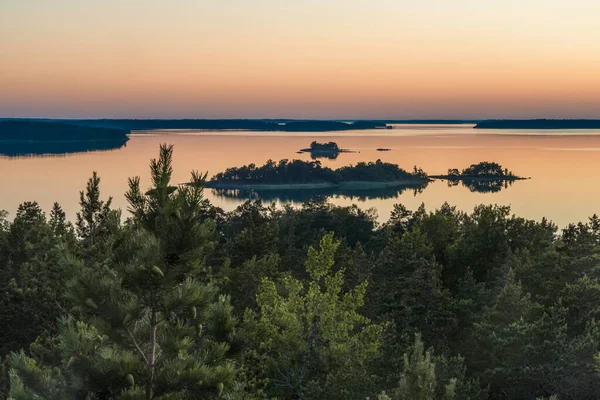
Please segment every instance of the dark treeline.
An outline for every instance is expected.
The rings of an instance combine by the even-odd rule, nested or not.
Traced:
[[[87,127],[62,123],[36,122],[17,120],[8,120],[6,121],[0,121],[0,141],[4,140],[17,141],[85,141],[128,140],[127,135],[129,131],[122,129],[103,128]]]
[[[494,120],[482,121],[476,124],[475,128],[478,129],[600,129],[600,120],[584,119],[534,119],[532,120]]]
[[[232,167],[223,172],[217,174],[207,183],[209,187],[215,184],[283,184],[336,183],[352,181],[375,182],[408,181],[427,181],[427,174],[420,169],[414,168],[414,172],[407,172],[395,164],[387,163],[378,160],[374,162],[360,162],[353,166],[347,166],[334,170],[324,166],[318,161],[289,160],[285,159],[278,162],[269,159],[263,166],[258,167],[254,164],[238,167]]]
[[[374,121],[358,121],[350,122],[319,120],[262,120],[240,119],[89,119],[67,120],[33,120],[16,119],[3,121],[20,124],[35,123],[61,123],[76,126],[80,126],[117,129],[128,130],[187,129],[234,130],[309,132],[320,132],[346,130],[357,130],[387,128],[386,122]],[[4,122],[0,119],[0,124]]]
[[[336,171],[339,175],[342,182],[347,181],[385,182],[392,181],[427,181],[429,176],[421,169],[415,166],[412,172],[408,172],[401,168],[395,164],[384,162],[378,159],[376,162],[360,162],[353,166],[352,165],[339,168]]]
[[[246,202],[230,213],[210,205],[202,196],[203,175],[193,172],[188,185],[172,186],[172,149],[165,146],[151,165],[152,188],[142,191],[139,178],[129,179],[128,210],[123,216],[100,191],[100,179],[94,173],[80,197],[81,209],[73,225],[57,203],[47,216],[35,202],[22,203],[13,218],[0,217],[0,355],[2,359],[0,397],[18,399],[367,399],[597,399],[600,388],[597,369],[600,340],[600,220],[597,216],[559,231],[549,220],[531,221],[511,215],[508,207],[481,204],[468,214],[446,204],[435,210],[409,210],[398,203],[386,224],[377,224],[375,212],[312,201],[297,209]]]
[[[318,152],[335,153],[339,153],[341,150],[338,145],[337,143],[333,142],[321,143],[316,141],[312,141],[314,142],[311,142],[310,147],[306,149],[302,149],[301,151],[306,152]]]
[[[287,122],[280,127],[280,130],[292,132],[303,132],[307,131],[311,132],[324,131],[334,131],[355,130],[378,129],[388,127],[385,123],[381,122],[365,121],[357,121],[348,123],[336,121],[294,121],[292,122]]]
[[[320,161],[310,161],[294,160],[290,161],[285,159],[278,162],[269,159],[263,166],[258,166],[251,164],[240,167],[234,167],[228,168],[223,172],[216,174],[209,183],[252,184],[298,184],[315,183],[338,182],[339,178],[335,171],[327,167],[323,167]]]

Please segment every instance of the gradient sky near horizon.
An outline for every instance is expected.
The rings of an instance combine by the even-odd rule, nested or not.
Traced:
[[[142,118],[465,118],[600,118],[600,2],[594,0],[259,0],[0,0],[0,117],[49,117],[72,118],[105,117]]]

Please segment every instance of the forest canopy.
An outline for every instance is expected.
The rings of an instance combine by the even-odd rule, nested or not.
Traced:
[[[480,205],[467,214],[446,203],[431,211],[423,205],[414,211],[396,203],[387,222],[378,224],[375,211],[311,200],[294,209],[248,201],[229,213],[211,204],[202,196],[206,175],[193,170],[186,184],[173,184],[173,147],[162,145],[158,157],[150,162],[151,187],[142,189],[139,176],[128,179],[127,211],[114,209],[111,198],[101,192],[101,177],[94,172],[80,194],[80,210],[72,222],[58,203],[47,214],[36,201],[21,204],[14,215],[0,214],[0,398],[23,399],[266,399],[459,399],[596,399],[600,390],[600,275],[600,219],[596,215],[560,230],[549,220],[532,221],[513,215],[508,206]]]

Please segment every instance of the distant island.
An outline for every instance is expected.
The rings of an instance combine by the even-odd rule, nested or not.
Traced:
[[[474,126],[475,129],[600,129],[600,120],[582,119],[558,120],[560,119],[537,119],[533,120],[495,120],[481,121]]]
[[[31,123],[58,123],[79,126],[99,128],[107,128],[131,131],[136,130],[196,129],[201,130],[232,130],[300,132],[317,132],[338,131],[381,129],[392,128],[384,122],[362,120],[351,122],[328,120],[269,120],[223,119],[97,119],[65,120],[29,119],[6,119],[5,122]]]
[[[5,121],[0,121],[0,141],[27,141],[50,142],[83,141],[127,141],[129,131],[122,129],[101,128],[81,126],[62,123],[50,122],[35,122],[20,120],[7,120]]]
[[[308,148],[301,149],[298,153],[310,153],[313,159],[320,158],[324,158],[335,159],[341,153],[346,153],[351,151],[349,150],[340,148],[336,142],[320,143],[316,141],[313,141]]]
[[[320,161],[282,160],[277,163],[271,159],[262,166],[258,167],[254,164],[238,167],[229,168],[225,171],[217,174],[204,185],[208,188],[229,189],[282,190],[338,188],[349,189],[371,189],[400,186],[420,185],[428,183],[430,180],[426,173],[415,167],[413,172],[408,172],[393,164],[380,161],[366,163],[362,161],[354,166],[346,166],[335,170],[322,166]]]

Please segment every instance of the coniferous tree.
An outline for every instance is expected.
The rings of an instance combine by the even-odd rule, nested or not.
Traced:
[[[71,223],[66,218],[66,214],[62,208],[59,203],[55,202],[52,209],[50,213],[49,224],[53,231],[54,235],[60,237],[64,237],[68,236],[71,237],[74,233],[74,229]]]
[[[436,375],[436,367],[430,351],[426,351],[422,340],[419,334],[416,334],[414,343],[410,351],[410,354],[406,353],[403,358],[403,372],[401,375],[399,385],[390,395],[383,393],[378,396],[379,400],[452,400],[456,398],[457,378],[452,378],[444,385],[439,385]]]
[[[65,264],[73,276],[66,287],[67,295],[73,305],[70,315],[60,319],[57,341],[62,356],[58,366],[46,365],[22,352],[11,355],[11,396],[16,399],[44,398],[51,399],[205,399],[219,396],[231,386],[235,375],[232,344],[235,340],[235,322],[227,296],[219,296],[211,284],[202,280],[206,257],[212,246],[214,223],[203,217],[202,175],[194,173],[188,185],[170,186],[172,146],[161,146],[160,158],[151,162],[153,188],[141,195],[138,179],[132,179],[128,197],[134,216],[131,224],[117,232],[110,256],[100,263],[70,256]],[[84,211],[81,215],[93,215],[92,220],[83,218],[88,240],[98,232],[98,214]],[[93,177],[88,188],[90,204],[98,204],[97,179]],[[95,209],[107,210],[105,205]]]
[[[80,191],[80,203],[81,211],[76,214],[76,230],[78,235],[83,241],[88,248],[92,249],[109,234],[111,225],[115,225],[120,216],[120,212],[116,210],[111,210],[112,196],[105,201],[100,199],[100,179],[94,170],[92,177],[88,180],[85,191]]]

